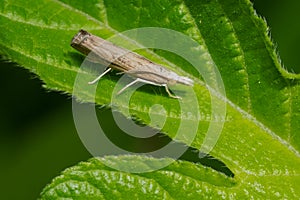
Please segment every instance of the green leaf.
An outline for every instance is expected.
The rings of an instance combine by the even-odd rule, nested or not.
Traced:
[[[190,145],[188,141],[192,135],[191,127],[183,130],[186,134],[175,139],[196,148],[201,148],[211,120],[212,108],[211,100],[216,99],[218,105],[225,102],[227,106],[225,123],[217,143],[210,154],[225,163],[235,175],[234,184],[228,186],[211,183],[195,178],[195,187],[188,191],[196,194],[200,191],[208,191],[205,195],[224,195],[229,198],[276,198],[296,199],[300,198],[299,174],[300,124],[299,83],[300,75],[290,73],[282,67],[268,35],[268,29],[265,22],[255,14],[250,2],[246,0],[213,0],[169,1],[165,0],[145,1],[91,1],[87,2],[73,1],[18,1],[6,0],[0,2],[0,25],[2,30],[0,34],[0,53],[6,58],[18,63],[39,76],[47,88],[72,94],[75,80],[78,73],[90,80],[96,76],[96,72],[84,69],[78,70],[84,58],[69,46],[71,38],[82,28],[102,37],[106,38],[129,29],[143,27],[162,27],[178,31],[197,41],[201,45],[201,50],[194,50],[207,61],[201,66],[209,71],[214,62],[220,72],[226,89],[226,98],[220,98],[220,94],[211,94],[197,71],[182,58],[161,50],[145,50],[139,52],[154,61],[164,64],[175,72],[192,78],[196,83],[193,89],[197,95],[199,109],[191,113],[182,113],[178,101],[170,98],[158,87],[146,86],[136,91],[132,97],[129,104],[120,102],[116,109],[128,117],[133,116],[149,126],[155,126],[155,122],[151,121],[152,116],[167,118],[162,131],[174,139],[182,121],[192,125],[199,123],[196,136]],[[207,169],[199,165],[177,161],[170,166],[179,165],[180,176],[154,178],[156,173],[163,173],[163,170],[140,176],[114,171],[110,178],[117,185],[116,177],[124,176],[139,181],[153,182],[159,189],[159,194],[168,197],[176,198],[176,193],[183,188],[179,181],[191,181],[188,177],[181,178],[182,171],[188,172],[192,166],[200,171]],[[97,178],[96,175],[83,176],[83,188],[76,190],[72,182],[58,194],[66,197],[73,190],[79,198],[85,199],[86,194],[97,197],[114,195],[114,190],[109,187],[104,189],[88,183]],[[99,83],[95,100],[96,104],[105,105],[111,104],[111,95],[118,76],[112,75],[103,78]],[[94,100],[92,92],[89,90],[76,93],[76,99],[85,102]],[[215,170],[203,175],[207,180],[212,176],[217,176],[220,183],[226,182]],[[51,199],[50,187],[54,188],[57,180],[65,181],[59,177],[42,193]],[[124,196],[131,185],[128,181],[117,189]],[[152,109],[155,104],[163,105],[164,113],[159,109]],[[101,176],[100,185],[109,179],[105,176]],[[157,190],[146,192],[149,197]],[[134,188],[145,189],[136,183]],[[128,38],[127,42],[132,46],[132,39]],[[107,168],[98,166],[100,172]],[[216,121],[212,127],[220,126]],[[188,103],[189,97],[182,100]],[[160,186],[161,178],[165,184]],[[190,90],[185,86],[183,90]],[[217,116],[212,117],[218,121]]]
[[[152,167],[151,165],[160,165],[161,163],[170,161],[172,159],[157,159],[135,156],[108,156],[103,158],[94,158],[87,162],[83,162],[64,171],[61,176],[54,179],[52,183],[45,188],[43,192],[43,199],[71,198],[88,199],[179,199],[183,198],[194,199],[218,198],[229,195],[232,187],[236,185],[234,181],[223,174],[214,172],[209,168],[204,168],[198,165],[193,164],[189,162],[181,161],[175,162],[162,170],[139,174],[133,174],[117,171],[104,165],[103,162],[109,162],[111,167],[115,167],[121,164],[129,169],[141,165]],[[222,190],[217,187],[222,187]],[[169,184],[173,182],[176,184]]]

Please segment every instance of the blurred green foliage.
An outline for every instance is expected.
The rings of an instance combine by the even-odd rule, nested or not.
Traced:
[[[1,107],[0,118],[0,152],[2,163],[0,166],[1,186],[0,184],[1,199],[36,199],[44,186],[54,177],[58,175],[62,170],[79,162],[87,160],[90,156],[78,137],[73,122],[71,109],[71,98],[57,92],[51,92],[47,91],[41,87],[42,83],[26,70],[15,67],[13,63],[0,62],[0,80],[1,92],[6,98],[0,98]],[[300,72],[300,60],[298,56],[298,46],[300,43],[300,23],[297,22],[300,17],[300,1],[290,0],[283,1],[275,0],[253,0],[254,6],[259,14],[265,17],[270,27],[274,42],[278,45],[278,49],[284,65],[289,69],[296,72]],[[109,128],[113,129],[113,123],[105,123],[111,124]]]
[[[270,28],[272,38],[274,42],[278,47],[278,51],[280,55],[283,65],[291,71],[298,73],[300,73],[300,61],[299,57],[300,31],[300,24],[298,21],[300,18],[300,2],[295,0],[287,0],[283,1],[277,0],[252,0],[257,13],[265,18]]]

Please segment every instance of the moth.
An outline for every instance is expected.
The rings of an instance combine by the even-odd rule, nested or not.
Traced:
[[[170,93],[168,85],[181,84],[189,86],[193,86],[194,81],[187,77],[181,76],[170,70],[160,65],[153,62],[138,54],[133,52],[117,46],[110,42],[94,35],[84,30],[80,30],[72,39],[71,46],[83,54],[88,56],[89,61],[96,63],[100,63],[108,66],[107,69],[94,80],[88,83],[93,84],[100,80],[103,76],[113,69],[119,70],[123,73],[127,74],[133,78],[134,80],[122,88],[118,93],[119,94],[134,84],[140,82],[157,86],[163,86],[170,97],[175,98],[181,98]]]

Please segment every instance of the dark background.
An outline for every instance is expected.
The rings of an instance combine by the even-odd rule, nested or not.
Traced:
[[[1,199],[36,199],[43,188],[47,184],[63,170],[68,167],[72,166],[81,161],[84,161],[91,157],[80,141],[76,132],[73,122],[71,108],[71,97],[55,92],[47,91],[41,87],[41,82],[26,70],[9,63],[2,63],[0,69],[0,85],[2,94],[0,100],[1,109],[0,116],[0,154],[1,158],[0,173],[0,195]],[[298,46],[300,45],[300,24],[297,19],[300,19],[300,1],[292,0],[278,1],[280,0],[254,0],[254,5],[258,13],[265,17],[271,29],[272,37],[277,45],[283,62],[286,67],[296,72],[300,72],[300,63]],[[107,119],[107,124],[112,124],[105,116],[103,119]],[[112,131],[114,127],[109,127]]]

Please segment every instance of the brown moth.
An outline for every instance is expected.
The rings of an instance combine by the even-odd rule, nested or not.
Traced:
[[[176,98],[180,98],[180,97],[172,95],[167,85],[181,84],[191,86],[193,86],[193,80],[187,77],[181,76],[170,70],[160,65],[153,62],[138,54],[117,46],[108,41],[94,35],[84,30],[80,30],[73,38],[71,42],[71,46],[82,53],[88,55],[88,59],[92,62],[104,64],[109,67],[105,71],[94,80],[88,83],[93,84],[99,80],[107,73],[112,69],[115,69],[127,74],[136,79],[130,83],[122,88],[118,93],[119,94],[132,85],[138,82],[141,82],[158,86],[164,86],[166,90],[170,97]]]

